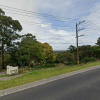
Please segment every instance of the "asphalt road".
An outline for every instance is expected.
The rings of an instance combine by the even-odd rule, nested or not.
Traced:
[[[74,75],[64,78],[51,82],[45,84],[29,89],[25,90],[15,93],[1,97],[0,96],[0,100],[100,100],[100,68],[99,68],[86,72]]]

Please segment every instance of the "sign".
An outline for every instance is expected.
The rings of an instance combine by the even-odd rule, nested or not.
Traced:
[[[10,74],[8,75],[13,74],[18,74],[18,66],[14,67],[12,66],[7,66],[7,74]]]

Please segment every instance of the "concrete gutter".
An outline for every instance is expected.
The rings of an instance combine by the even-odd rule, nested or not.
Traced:
[[[63,78],[71,76],[77,74],[81,73],[95,69],[100,68],[100,65],[96,66],[88,68],[82,70],[74,71],[69,73],[56,76],[46,79],[41,80],[34,82],[23,85],[22,85],[15,87],[7,89],[1,90],[0,93],[0,97],[3,96],[13,93],[27,89],[38,86],[43,84],[57,80]]]

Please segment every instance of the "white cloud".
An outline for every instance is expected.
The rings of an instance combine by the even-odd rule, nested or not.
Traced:
[[[91,10],[91,11],[90,15],[86,17],[86,20],[90,21],[88,22],[92,22],[92,23],[97,25],[100,26],[100,2],[99,4],[95,4],[95,5]]]
[[[83,44],[85,40],[85,44],[89,44],[94,45],[97,41],[98,37],[100,37],[100,5],[99,7],[100,3],[97,3],[95,4],[94,5],[91,9],[90,12],[91,13],[87,16],[86,16],[82,18],[86,20],[85,24],[84,28],[85,26],[85,30],[82,32],[81,33],[85,35],[85,37],[83,42]],[[81,41],[82,43],[82,40]]]
[[[0,5],[4,5],[7,6],[17,8],[34,12],[38,12],[50,14],[58,16],[70,17],[74,19],[76,19],[76,16],[87,20],[95,24],[96,23],[99,27],[100,25],[100,9],[99,2],[97,5],[96,3],[90,11],[90,9],[86,11],[86,8],[85,6],[81,4],[80,0],[9,0],[9,3],[8,0],[0,0]],[[69,45],[76,45],[75,30],[69,31],[61,29],[58,29],[52,26],[52,22],[49,21],[47,22],[40,17],[42,16],[38,16],[35,14],[28,14],[12,11],[5,9],[4,10],[8,16],[10,16],[14,19],[16,19],[20,21],[23,27],[23,32],[22,30],[21,34],[31,33],[36,36],[39,41],[43,42],[56,43],[54,44],[50,44],[52,45],[54,49],[59,50],[63,49],[63,50],[67,49]],[[89,43],[91,40],[91,44],[92,44],[96,41],[97,37],[95,37],[95,35],[100,34],[99,32],[100,30],[96,30],[96,32],[93,28],[93,25],[89,24],[89,26],[87,23],[86,28],[88,27],[93,30],[89,30],[87,29],[79,33],[80,34],[84,34],[85,36],[79,39],[80,44],[82,44]],[[79,14],[85,14],[85,10],[86,12],[90,12],[90,14],[85,16],[86,17],[84,17]],[[94,34],[93,38],[92,36],[85,37],[87,36],[85,35],[91,35],[91,33]],[[79,8],[77,5],[79,1],[80,5]],[[12,14],[13,13],[21,14],[20,15]],[[60,44],[62,43],[67,43],[65,44]],[[26,21],[27,22],[22,22],[22,21]],[[24,14],[24,16],[21,15],[22,14]],[[81,10],[85,9],[84,11]],[[0,6],[1,7],[3,6]]]

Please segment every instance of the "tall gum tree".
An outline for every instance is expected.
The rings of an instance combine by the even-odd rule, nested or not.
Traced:
[[[1,64],[0,69],[3,69],[5,67],[3,66],[4,60],[4,55],[6,50],[7,52],[7,49],[13,46],[14,39],[15,41],[19,36],[20,35],[16,34],[22,30],[22,27],[18,20],[14,20],[10,17],[5,15],[5,13],[1,8],[0,10],[0,41],[1,55]]]

